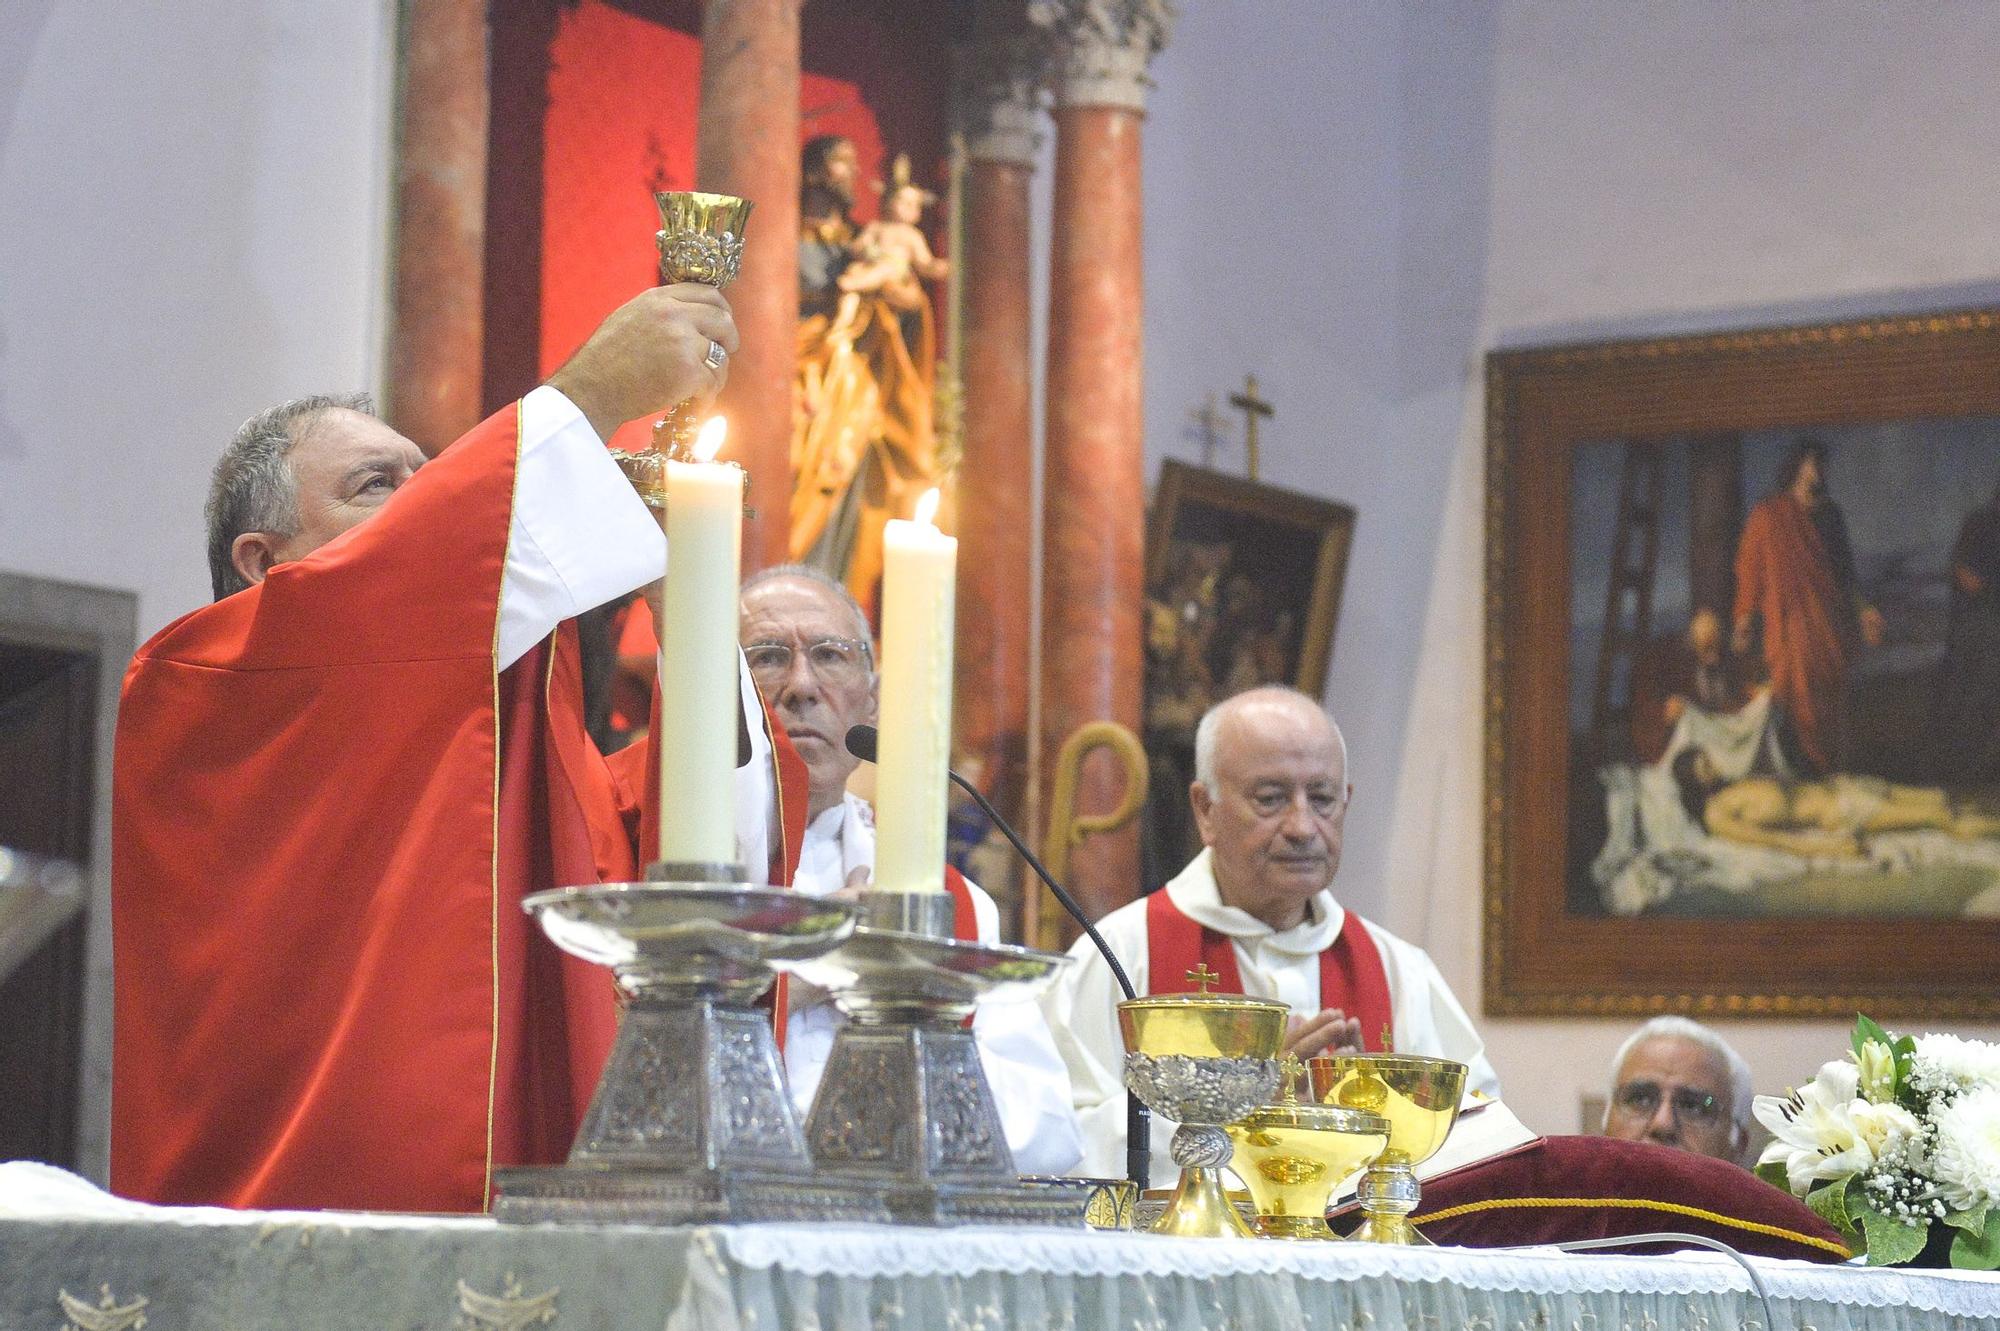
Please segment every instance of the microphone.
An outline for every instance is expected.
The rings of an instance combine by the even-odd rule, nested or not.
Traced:
[[[1077,922],[1103,958],[1125,999],[1137,999],[1138,995],[1118,958],[1078,902],[1056,881],[1015,830],[973,784],[957,772],[947,768],[947,776],[984,811],[1067,912]],[[1150,1115],[1144,1103],[1128,1092],[1127,1156],[1128,1176],[1142,1194],[1148,1188],[1150,1161]],[[868,763],[877,761],[879,730],[874,726],[862,724],[850,727],[845,736],[845,747],[850,754]]]

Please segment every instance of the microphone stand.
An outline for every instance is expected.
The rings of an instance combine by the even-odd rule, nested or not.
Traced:
[[[967,793],[989,817],[1084,932],[1102,956],[1126,999],[1139,997],[1117,957],[1081,907],[1057,881],[977,787],[955,771],[946,770],[950,780]],[[1150,1112],[1143,1102],[1127,1091],[1127,1175],[1141,1195],[1148,1189],[1150,1168]]]

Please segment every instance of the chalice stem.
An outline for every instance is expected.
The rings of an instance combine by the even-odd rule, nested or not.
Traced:
[[[1408,1162],[1388,1162],[1369,1167],[1358,1192],[1365,1220],[1351,1236],[1354,1240],[1408,1246],[1434,1246],[1410,1222],[1408,1217],[1416,1210],[1420,1195],[1420,1186]]]

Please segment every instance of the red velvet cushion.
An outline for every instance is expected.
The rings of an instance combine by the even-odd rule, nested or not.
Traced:
[[[1435,1243],[1473,1247],[1500,1247],[1666,1231],[1684,1232],[1715,1238],[1745,1253],[1837,1263],[1850,1255],[1837,1232],[1799,1201],[1734,1164],[1656,1144],[1592,1136],[1554,1136],[1425,1184],[1415,1221]]]

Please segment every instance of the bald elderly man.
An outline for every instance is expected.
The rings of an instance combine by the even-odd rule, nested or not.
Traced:
[[[1283,1001],[1294,1010],[1287,1048],[1302,1058],[1342,1049],[1394,1050],[1463,1060],[1471,1069],[1469,1086],[1497,1096],[1497,1082],[1472,1023],[1424,951],[1343,909],[1332,893],[1351,792],[1342,733],[1318,702],[1292,689],[1273,686],[1241,693],[1209,709],[1196,732],[1196,777],[1189,794],[1205,849],[1160,891],[1108,914],[1099,928],[1141,994],[1187,992],[1187,973],[1199,965],[1220,978],[1211,989]],[[1087,940],[1078,940],[1071,965],[1043,1003],[1070,1074],[1085,1139],[1084,1174],[1113,1177],[1124,1173],[1126,1106],[1115,980]],[[1154,1123],[1151,1174],[1156,1181],[1174,1177],[1167,1146],[1174,1124]]]
[[[763,571],[746,581],[741,594],[740,642],[753,677],[805,764],[809,779],[806,828],[793,887],[819,896],[866,883],[874,865],[875,839],[871,807],[846,789],[859,761],[844,745],[849,727],[876,722],[878,679],[869,625],[859,605],[844,586],[816,568],[789,565]],[[972,1027],[1016,1165],[1023,1174],[1059,1173],[1077,1165],[1082,1145],[1064,1066],[1040,1011],[1032,1002],[981,1006]],[[842,1018],[825,996],[794,980],[786,987],[791,1008],[783,1050],[788,1082],[800,1113],[807,1113]],[[991,896],[962,878],[953,888],[966,894],[979,940],[999,942],[999,914]]]
[[[1649,1141],[1742,1165],[1749,1138],[1752,1101],[1751,1074],[1747,1062],[1711,1028],[1680,1016],[1660,1016],[1645,1022],[1623,1043],[1615,1055],[1603,1129],[1609,1137]]]

